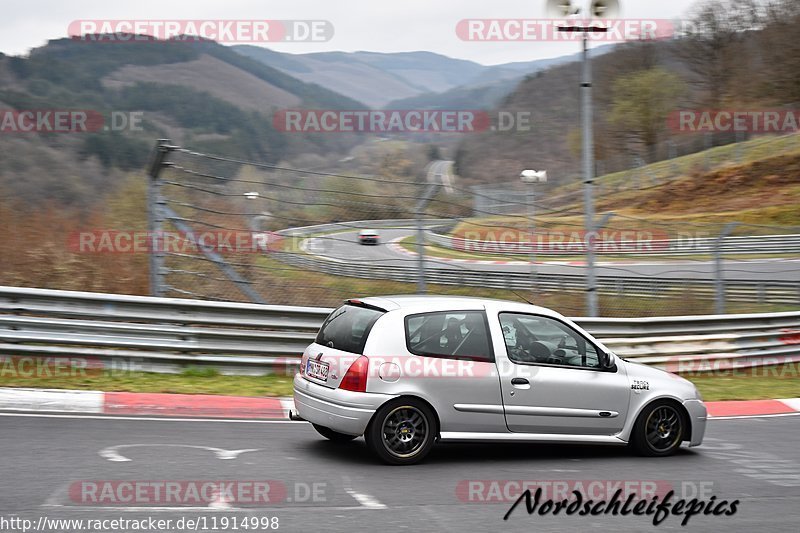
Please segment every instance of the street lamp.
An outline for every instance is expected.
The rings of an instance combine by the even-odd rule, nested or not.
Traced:
[[[547,174],[546,170],[538,171],[526,169],[521,172],[520,178],[523,182],[531,185],[530,190],[529,215],[529,227],[531,246],[530,251],[531,289],[535,296],[538,291],[536,264],[536,249],[535,226],[534,220],[535,214],[535,183],[547,183]]]
[[[570,18],[569,25],[558,27],[558,31],[582,33],[582,56],[583,78],[581,83],[583,130],[583,155],[585,230],[587,243],[586,256],[587,314],[591,317],[597,316],[598,308],[598,301],[595,270],[595,259],[594,240],[590,237],[595,234],[596,229],[593,199],[594,160],[591,87],[592,86],[591,65],[588,56],[588,34],[608,32],[608,28],[591,24],[592,18],[602,17],[607,19],[619,16],[620,7],[618,0],[593,0],[588,3],[587,9],[583,10],[573,4],[572,0],[547,0],[546,9],[549,16]],[[582,13],[586,15],[582,20],[578,18]]]

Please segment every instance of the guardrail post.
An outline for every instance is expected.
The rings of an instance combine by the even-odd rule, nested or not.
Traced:
[[[725,225],[721,232],[714,242],[713,252],[714,256],[715,306],[715,311],[717,315],[725,314],[725,290],[723,274],[722,249],[724,239],[740,224],[737,222],[732,222]]]
[[[418,294],[425,294],[427,290],[426,285],[425,262],[425,231],[423,221],[425,209],[441,185],[438,183],[430,183],[418,202],[415,210],[417,234],[417,264],[418,268],[417,287]]]
[[[162,185],[160,175],[162,169],[166,164],[166,156],[173,148],[169,139],[159,139],[153,152],[148,170],[147,199],[147,210],[148,234],[150,247],[149,268],[150,292],[151,296],[163,296],[164,290],[164,256],[161,243],[162,231],[162,226],[164,219],[163,209],[164,203],[161,193]]]
[[[593,210],[585,212],[587,233],[585,236],[586,258],[586,275],[587,313],[589,317],[596,317],[598,313],[598,305],[597,282],[595,270],[595,241],[597,237],[597,231],[603,228],[614,214],[613,212],[607,213],[598,220],[595,219]]]

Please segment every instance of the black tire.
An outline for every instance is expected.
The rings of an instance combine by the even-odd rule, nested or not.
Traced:
[[[422,401],[411,398],[401,398],[387,403],[375,413],[364,435],[368,447],[385,463],[395,465],[407,465],[414,464],[424,459],[432,448],[438,435],[438,424],[434,413],[430,407]]]
[[[334,442],[347,442],[351,441],[358,436],[346,434],[335,431],[327,427],[316,424],[312,424],[314,428],[319,434],[328,439]]]
[[[681,408],[672,402],[662,401],[656,401],[644,408],[637,419],[632,432],[630,442],[631,448],[638,454],[644,456],[668,456],[674,454],[680,447],[686,433],[686,418]]]

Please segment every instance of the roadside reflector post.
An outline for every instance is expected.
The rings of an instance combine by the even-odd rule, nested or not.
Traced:
[[[719,315],[725,314],[725,292],[723,268],[723,259],[722,259],[724,239],[729,236],[732,232],[739,224],[738,222],[732,222],[725,225],[721,232],[715,240],[713,249],[714,259],[715,306],[715,313]]]

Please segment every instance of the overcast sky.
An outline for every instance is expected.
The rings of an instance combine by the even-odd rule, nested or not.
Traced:
[[[544,18],[544,0],[221,0],[6,0],[3,16],[0,20],[0,51],[9,55],[27,54],[31,48],[44,45],[48,39],[67,37],[69,22],[85,19],[148,20],[200,19],[321,19],[330,21],[335,29],[335,37],[327,43],[270,43],[267,47],[284,52],[297,53],[338,50],[343,51],[361,50],[387,52],[424,50],[487,64],[494,64],[554,57],[577,52],[577,45],[573,43],[511,42],[466,42],[458,39],[454,27],[459,20],[473,18]],[[698,0],[622,0],[623,18],[671,19],[685,17]]]

